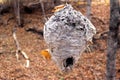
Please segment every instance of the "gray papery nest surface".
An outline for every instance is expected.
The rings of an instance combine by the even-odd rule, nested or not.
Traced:
[[[54,13],[54,15],[50,17],[48,21],[45,23],[44,30],[44,38],[49,50],[52,57],[52,60],[55,61],[55,62],[60,69],[62,71],[66,71],[71,70],[80,57],[80,56],[86,48],[88,45],[87,43],[92,41],[93,36],[96,32],[96,28],[94,26],[85,16],[81,14],[81,12],[75,10],[70,4],[66,4],[64,8],[59,11]]]

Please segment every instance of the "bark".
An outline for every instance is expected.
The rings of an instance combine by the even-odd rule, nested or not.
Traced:
[[[47,21],[46,14],[45,15],[45,10],[43,2],[40,0],[39,1],[41,5],[42,11],[44,17],[45,23]]]
[[[91,19],[90,14],[91,16],[91,0],[87,0],[87,10],[86,15],[89,20]]]
[[[22,19],[20,12],[20,0],[14,0],[14,4],[13,2],[14,6],[15,18],[16,18],[18,25],[19,26],[23,26]]]
[[[116,60],[116,54],[118,42],[118,36],[119,22],[120,15],[119,12],[119,0],[110,0],[110,23],[108,37],[108,42],[107,46],[108,44],[107,55],[107,62],[106,69],[107,67],[106,79],[109,80],[115,80],[116,73],[115,69],[116,65],[115,58]]]

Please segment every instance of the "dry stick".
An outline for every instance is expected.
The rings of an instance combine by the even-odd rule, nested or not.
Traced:
[[[91,20],[91,15],[90,17],[91,13],[91,0],[87,0],[87,10],[86,15],[89,20]]]
[[[14,29],[13,32],[13,37],[16,44],[17,49],[16,52],[16,56],[17,60],[19,60],[19,56],[18,53],[21,53],[26,60],[26,62],[25,67],[29,67],[29,62],[30,64],[29,58],[25,52],[21,50],[21,48],[17,39],[16,34],[16,29]]]
[[[21,26],[22,25],[21,20],[20,7],[20,0],[14,0],[14,6],[15,16],[17,20],[18,25]]]
[[[17,5],[17,14],[18,24],[20,27],[21,23],[21,18],[20,15],[21,17],[20,12],[20,5],[19,7],[20,1],[18,0]]]
[[[40,0],[39,0],[42,10],[42,14],[43,12],[45,23],[47,20],[45,12],[44,5],[42,1]]]
[[[39,2],[33,2],[35,3],[31,2],[27,4],[23,4],[23,6],[31,7],[32,6],[39,5],[41,3]]]

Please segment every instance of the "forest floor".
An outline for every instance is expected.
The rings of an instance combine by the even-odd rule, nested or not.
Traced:
[[[97,33],[96,37],[97,37],[100,39],[97,39],[95,40],[93,45],[91,45],[95,48],[91,51],[93,52],[84,52],[81,56],[78,62],[72,72],[65,74],[61,73],[57,67],[54,63],[54,62],[50,60],[46,60],[40,55],[40,51],[47,48],[44,41],[43,36],[40,32],[43,28],[44,24],[44,21],[42,13],[39,11],[35,11],[34,13],[30,14],[24,14],[24,18],[25,24],[23,28],[17,27],[17,37],[21,47],[23,51],[25,51],[28,55],[30,59],[30,67],[28,68],[26,68],[23,66],[25,62],[25,60],[21,55],[19,61],[16,60],[16,58],[15,54],[16,48],[15,43],[13,38],[12,33],[13,28],[16,24],[14,19],[10,19],[12,15],[11,13],[5,13],[2,17],[4,24],[0,24],[0,80],[103,80],[105,79],[106,71],[106,48],[107,50],[106,43],[107,39],[105,35],[102,38],[99,38],[99,33],[100,34],[103,32],[108,30],[109,24],[109,5],[96,5],[92,6],[92,15],[91,20],[97,29]],[[120,58],[118,55],[120,54],[117,54],[116,65],[116,74],[117,72],[116,79],[119,80],[120,80]],[[84,14],[85,12],[85,10],[80,8],[77,6],[75,6],[76,9]],[[49,12],[51,11],[50,9],[47,13],[47,16],[51,16],[53,13]],[[34,29],[38,31],[34,32],[36,31],[31,31],[30,29]],[[117,53],[120,53],[120,51],[119,49]]]

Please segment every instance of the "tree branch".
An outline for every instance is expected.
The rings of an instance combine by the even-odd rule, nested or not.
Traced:
[[[110,0],[110,23],[108,37],[108,41],[107,46],[108,44],[107,55],[107,63],[106,67],[107,71],[106,76],[107,80],[115,80],[116,74],[116,63],[115,58],[116,60],[116,54],[118,43],[118,37],[119,23],[119,19],[120,13],[119,12],[119,8],[120,4],[119,6],[119,0]]]
[[[21,48],[17,39],[16,34],[16,28],[14,28],[13,33],[13,38],[15,42],[17,48],[16,51],[16,57],[18,61],[19,59],[19,53],[21,53],[25,59],[26,61],[25,67],[29,67],[29,62],[30,64],[29,58],[25,52],[21,50]]]

